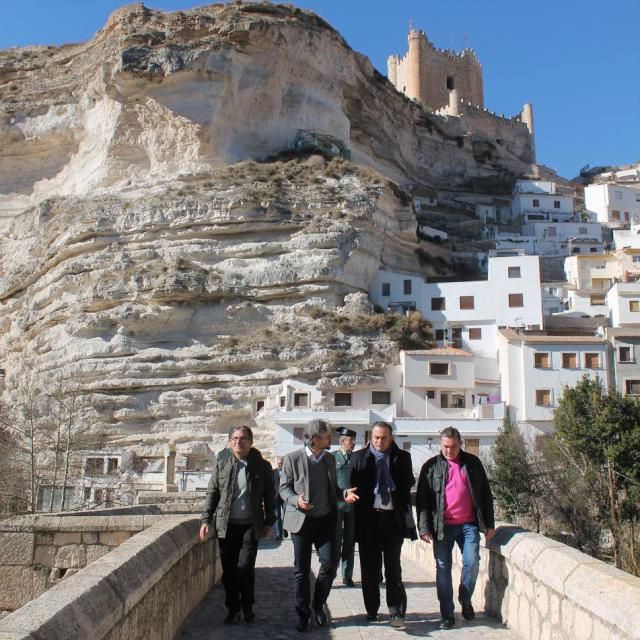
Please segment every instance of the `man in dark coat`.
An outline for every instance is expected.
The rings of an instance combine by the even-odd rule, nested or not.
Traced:
[[[259,451],[252,447],[253,437],[251,429],[245,425],[229,429],[229,447],[218,454],[208,487],[201,520],[200,539],[205,542],[211,527],[218,537],[222,570],[222,580],[225,590],[225,601],[228,611],[225,624],[239,623],[241,609],[246,622],[252,622],[255,618],[252,607],[254,602],[255,566],[259,538],[269,533],[275,520],[275,495],[271,465],[264,459]]]
[[[344,501],[344,497],[340,495],[338,502],[337,543],[341,561],[342,581],[345,586],[354,587],[353,576],[355,541],[355,519],[353,505]],[[338,487],[343,492],[350,488],[351,461],[356,439],[356,432],[345,427],[336,430],[340,435],[340,449],[332,454],[336,460],[336,472]]]
[[[441,615],[440,629],[452,629],[455,623],[452,578],[452,550],[456,543],[460,548],[463,564],[458,592],[458,599],[462,607],[462,615],[467,620],[473,619],[475,614],[471,601],[479,570],[479,555],[480,532],[484,532],[487,543],[493,537],[495,524],[494,519],[493,498],[486,472],[479,458],[461,449],[461,434],[455,427],[448,427],[441,432],[440,454],[427,461],[421,469],[416,498],[420,537],[427,543],[432,541],[436,563],[436,583]]]
[[[400,556],[404,538],[417,539],[411,508],[410,490],[415,482],[412,470],[411,455],[396,445],[391,425],[381,421],[373,424],[369,444],[352,455],[351,492],[345,499],[354,504],[355,520],[355,533],[359,548],[363,596],[368,620],[377,620],[380,601],[379,585],[383,559],[385,568],[386,599],[390,617],[390,624],[395,628],[405,628],[406,594],[403,583]]]
[[[285,503],[283,527],[290,532],[294,550],[294,583],[295,605],[299,619],[297,629],[304,632],[308,629],[312,611],[317,625],[323,627],[327,625],[326,602],[335,577],[338,559],[336,537],[338,486],[337,488],[335,458],[326,450],[331,446],[332,433],[329,424],[322,420],[313,420],[305,426],[303,434],[305,446],[286,455],[281,472],[280,494]],[[311,599],[310,588],[311,555],[313,546],[317,551],[320,567],[315,584],[313,599]]]

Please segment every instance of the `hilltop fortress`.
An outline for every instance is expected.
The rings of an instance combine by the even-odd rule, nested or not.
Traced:
[[[527,102],[520,113],[510,118],[488,111],[484,106],[482,66],[473,49],[466,48],[460,53],[447,49],[436,48],[427,38],[424,32],[411,27],[408,36],[408,51],[405,56],[390,55],[387,62],[388,78],[396,88],[410,98],[420,103],[427,109],[441,115],[461,118],[461,127],[468,129],[467,135],[482,134],[499,146],[503,146],[525,162],[535,162],[533,107]]]

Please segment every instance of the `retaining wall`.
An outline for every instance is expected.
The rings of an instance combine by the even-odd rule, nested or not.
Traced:
[[[213,539],[203,544],[198,541],[199,520],[190,516],[155,516],[160,521],[122,542],[118,547],[66,579],[0,621],[0,640],[25,640],[30,639],[69,640],[170,640],[191,610],[199,603],[218,577],[217,543]]]
[[[516,639],[528,640],[638,640],[640,636],[640,579],[548,538],[516,527],[501,526],[488,548],[482,548],[479,578],[473,600],[474,607],[502,620]],[[435,580],[435,563],[431,545],[419,540],[403,545],[403,554],[420,564],[429,578]],[[462,559],[456,548],[454,555],[455,576],[458,580]]]

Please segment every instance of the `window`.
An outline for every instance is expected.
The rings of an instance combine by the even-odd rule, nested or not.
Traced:
[[[411,451],[411,442],[406,442],[406,441],[402,443],[402,449],[405,451]]]
[[[630,300],[629,303],[629,310],[632,312],[640,312],[640,300]]]
[[[461,394],[451,394],[451,401],[450,406],[453,408],[465,408],[465,396]]]
[[[590,297],[590,304],[593,305],[605,305],[606,303],[606,295],[604,294],[591,294]]]
[[[435,298],[431,298],[431,310],[434,311],[440,310],[442,311],[446,309],[445,302],[445,298],[441,297],[433,297]]]
[[[580,254],[581,252],[581,251],[579,247],[573,247],[571,251],[572,254]]]
[[[372,391],[372,404],[387,405],[391,404],[391,395],[389,391]]]
[[[598,247],[590,247],[589,250],[590,253],[597,253],[598,251]]]
[[[100,458],[87,458],[85,464],[85,474],[91,476],[100,475],[104,475],[104,460],[101,456]]]
[[[518,307],[523,307],[523,294],[519,293],[515,293],[513,294],[509,294],[508,299],[509,307],[513,308]]]
[[[614,195],[615,199],[620,200],[622,199],[622,193],[623,192],[615,190],[617,191],[614,191]]]
[[[548,389],[539,389],[535,391],[536,403],[537,406],[545,406],[543,407],[551,406],[551,391]]]
[[[117,474],[119,465],[119,459],[110,457],[109,459],[108,457],[107,474],[109,475],[113,475]]]
[[[351,392],[336,392],[334,395],[334,402],[335,406],[345,406],[349,407],[352,406],[352,396]]]
[[[446,392],[441,392],[440,395],[440,407],[443,408],[448,408],[449,406],[449,396]]]
[[[560,209],[561,207],[561,202],[558,200],[554,200],[554,208],[556,209]]]
[[[410,295],[412,292],[412,281],[409,279],[405,279],[403,282],[403,293],[406,295]]]
[[[556,237],[557,235],[557,231],[556,227],[547,227],[546,231],[548,237]]]
[[[611,215],[612,220],[617,221],[621,220],[620,219],[620,211],[618,210],[612,210]]]
[[[573,369],[577,368],[577,354],[574,352],[570,353],[562,353],[562,368],[569,369]]]
[[[390,283],[386,282],[382,282],[382,291],[381,295],[384,297],[390,297]]]
[[[293,440],[295,444],[301,444],[303,441],[303,434],[304,428],[302,427],[294,427],[293,432]]]
[[[481,328],[469,328],[469,340],[480,340],[482,337],[482,332]]]
[[[464,447],[463,447],[465,451],[474,455],[478,456],[480,452],[479,449],[479,438],[465,438],[464,441]]]
[[[460,296],[459,300],[460,306],[460,310],[474,310],[474,296]]]
[[[600,368],[600,353],[585,353],[585,368],[590,369],[595,369]]]
[[[426,398],[429,399],[435,399],[435,390],[431,389],[428,389],[426,392]]]
[[[580,227],[578,231],[578,233],[583,235],[586,234],[587,234],[587,228],[585,227]]]
[[[532,206],[535,207],[539,208],[540,206],[540,200],[538,199],[533,199],[532,202]]]
[[[286,405],[286,396],[282,395],[284,396],[280,396],[280,407],[285,407]]]
[[[636,255],[633,255],[632,258],[632,262],[635,263],[639,263],[640,261],[640,254]]]
[[[429,369],[430,375],[449,375],[449,363],[435,362],[429,362]]]
[[[534,353],[534,368],[551,368],[551,359],[549,353]]]
[[[632,354],[631,347],[627,346],[621,346],[618,350],[619,362],[632,362]]]
[[[256,401],[256,405],[255,412],[258,413],[264,409],[265,405],[265,400],[263,399],[261,399]]]
[[[103,503],[104,501],[104,494],[102,489],[96,489],[94,495],[94,503],[99,505]]]
[[[508,278],[520,278],[521,276],[521,270],[519,266],[511,266],[513,267],[508,267]]]
[[[91,491],[91,487],[84,487],[83,490],[83,500],[84,502],[88,502],[90,501]]]
[[[451,91],[455,89],[455,82],[454,77],[450,76],[447,76],[446,82],[447,90]]]
[[[294,393],[294,407],[305,407],[309,406],[309,397],[307,393]]]
[[[640,395],[640,380],[625,380],[626,393],[629,395]]]
[[[442,329],[436,329],[435,334],[435,340],[438,341],[443,341],[445,338],[445,331]]]

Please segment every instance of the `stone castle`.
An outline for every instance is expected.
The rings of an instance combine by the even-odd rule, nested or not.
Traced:
[[[387,59],[388,78],[398,90],[437,114],[456,117],[466,117],[469,121],[469,130],[476,132],[492,133],[496,144],[518,150],[517,154],[530,162],[535,162],[533,107],[527,102],[520,113],[511,118],[489,112],[484,105],[482,66],[474,50],[466,48],[460,53],[447,49],[436,48],[428,39],[423,31],[411,27],[408,36],[408,51],[405,56],[391,55]],[[520,152],[523,144],[530,152],[522,156]]]

